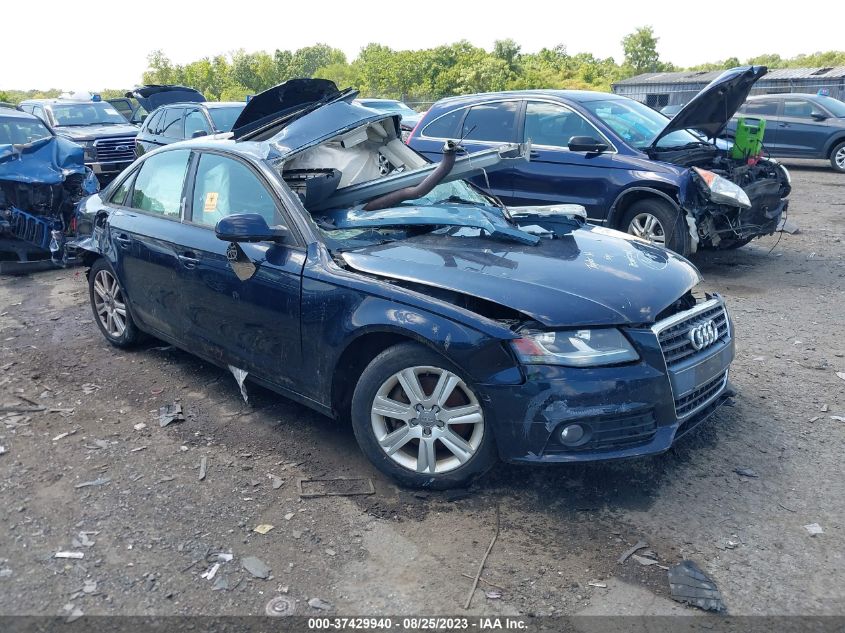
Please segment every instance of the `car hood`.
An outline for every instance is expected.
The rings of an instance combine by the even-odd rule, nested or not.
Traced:
[[[104,125],[95,124],[86,126],[59,126],[55,129],[57,134],[74,141],[92,140],[102,138],[136,136],[140,130],[135,125],[128,124]]]
[[[665,309],[700,281],[700,275],[692,264],[671,252],[618,232],[600,227],[585,226],[558,235],[557,239],[544,239],[536,246],[502,242],[476,237],[464,238],[429,234],[396,242],[342,253],[342,257],[350,267],[360,272],[456,292],[493,302],[516,310],[547,327],[599,326],[650,323]]]
[[[135,98],[141,106],[149,112],[163,105],[180,102],[203,102],[207,101],[203,94],[193,88],[176,85],[146,85],[128,92],[124,95],[128,98]]]
[[[753,86],[767,71],[766,66],[745,66],[727,70],[703,89],[694,97],[671,119],[663,130],[652,142],[652,147],[656,147],[659,140],[674,131],[686,129],[702,130],[709,138],[717,137],[737,110],[746,99]]]
[[[70,174],[88,174],[83,161],[83,149],[78,145],[64,138],[51,136],[26,145],[0,145],[0,181],[30,184],[40,184],[53,185],[62,183]]]

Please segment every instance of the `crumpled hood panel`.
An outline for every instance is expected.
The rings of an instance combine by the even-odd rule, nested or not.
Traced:
[[[490,301],[516,310],[548,327],[596,326],[651,323],[658,314],[699,282],[701,276],[692,264],[673,253],[621,233],[600,227],[582,227],[553,240],[544,239],[537,247],[480,238],[461,238],[429,234],[389,244],[373,246],[341,254],[347,264],[358,271],[454,291]]]
[[[83,149],[78,145],[62,137],[49,137],[24,146],[0,145],[0,180],[13,182],[50,185],[62,183],[70,174],[86,174],[86,168],[83,161]]]

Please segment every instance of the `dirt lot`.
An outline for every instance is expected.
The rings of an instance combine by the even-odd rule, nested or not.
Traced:
[[[691,557],[716,581],[732,614],[845,614],[845,479],[842,475],[845,427],[845,404],[845,346],[845,178],[814,162],[790,164],[794,182],[790,217],[802,231],[758,240],[741,250],[697,257],[707,288],[725,294],[736,323],[738,353],[731,379],[740,394],[705,427],[664,456],[633,462],[533,469],[501,465],[466,496],[400,491],[371,468],[358,449],[350,429],[249,384],[250,405],[244,404],[232,375],[154,341],[130,354],[110,348],[92,322],[83,270],[56,271],[0,280],[0,382],[4,412],[0,417],[0,614],[69,614],[75,607],[86,614],[262,614],[269,599],[283,595],[298,614],[319,614],[307,601],[317,597],[333,605],[326,613],[362,614],[461,613],[479,562],[493,534],[499,507],[501,532],[483,573],[502,597],[487,597],[493,586],[481,584],[469,613],[538,614],[672,612],[665,570],[616,557],[641,539],[664,566]],[[375,495],[300,499],[295,486],[302,477],[365,477],[375,482]],[[159,428],[158,407],[179,401],[187,420]],[[254,579],[241,565],[251,555],[272,568],[270,579]],[[203,578],[220,552],[234,554],[211,579]],[[83,552],[83,559],[54,559],[59,551]],[[824,533],[811,537],[804,525],[820,524]],[[261,523],[276,526],[264,535],[252,531]],[[199,481],[200,461],[206,459],[208,476]],[[751,469],[757,477],[739,476],[736,468]],[[43,411],[7,411],[43,407]]]

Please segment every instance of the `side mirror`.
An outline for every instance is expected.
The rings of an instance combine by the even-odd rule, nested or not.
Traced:
[[[233,214],[219,220],[215,228],[215,233],[218,239],[229,242],[260,242],[265,241],[282,242],[289,236],[289,230],[283,225],[269,227],[263,216],[254,213]]]
[[[197,130],[192,133],[191,138],[197,138],[202,137],[208,135],[208,132],[207,132],[203,130]]]
[[[816,120],[817,121],[822,121],[828,118],[825,114],[820,111],[816,110],[813,110],[810,115],[812,119]]]
[[[570,151],[593,153],[601,153],[607,151],[609,148],[607,144],[603,143],[592,137],[586,136],[574,136],[569,139],[568,147]]]

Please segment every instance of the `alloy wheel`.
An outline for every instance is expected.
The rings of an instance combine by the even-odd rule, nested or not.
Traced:
[[[482,408],[475,395],[459,376],[441,368],[430,366],[418,366],[404,369],[390,376],[379,388],[371,406],[371,424],[377,442],[386,455],[397,464],[422,474],[442,474],[458,468],[471,459],[481,444],[485,428]]]
[[[665,245],[666,237],[664,228],[659,219],[650,213],[643,212],[636,215],[631,221],[628,228],[629,233],[652,242]]]
[[[95,275],[93,287],[94,291],[94,303],[96,315],[105,331],[113,338],[119,338],[125,333],[127,315],[125,301],[119,285],[113,274],[106,270],[99,270]]]
[[[845,146],[839,148],[834,157],[834,161],[839,169],[845,171]]]

